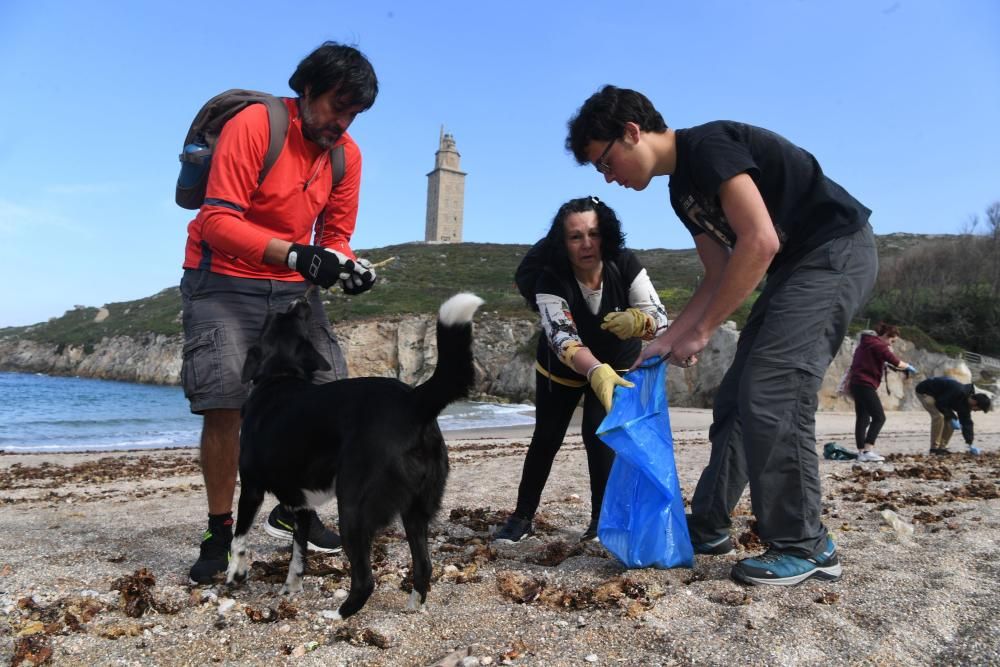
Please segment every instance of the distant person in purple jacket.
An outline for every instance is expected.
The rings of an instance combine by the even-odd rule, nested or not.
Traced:
[[[916,368],[895,356],[891,348],[900,335],[897,326],[880,323],[875,331],[863,331],[848,374],[849,391],[854,400],[856,415],[855,434],[856,444],[859,451],[858,462],[882,462],[885,458],[874,451],[875,442],[886,419],[883,407],[876,391],[884,379],[886,367],[906,373],[907,377],[917,372]]]

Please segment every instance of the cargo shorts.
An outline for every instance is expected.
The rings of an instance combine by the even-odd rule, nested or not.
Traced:
[[[183,308],[184,341],[181,374],[181,382],[192,412],[198,414],[215,409],[240,409],[249,394],[250,384],[242,382],[241,375],[248,349],[258,340],[268,314],[285,312],[292,301],[302,296],[307,288],[308,283],[234,277],[203,270],[186,269],[180,284]],[[332,370],[316,372],[314,382],[321,383],[347,378],[346,362],[324,311],[318,291],[313,291],[309,300],[312,310],[309,336],[317,350],[330,364]]]

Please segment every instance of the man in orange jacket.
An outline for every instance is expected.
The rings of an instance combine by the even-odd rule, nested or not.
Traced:
[[[348,294],[359,294],[371,288],[376,278],[370,262],[356,258],[348,244],[355,229],[361,173],[361,153],[347,130],[358,114],[372,107],[378,92],[377,78],[368,58],[355,48],[327,41],[301,61],[288,83],[298,96],[285,100],[290,120],[282,151],[262,183],[257,182],[271,134],[266,106],[252,104],[225,123],[214,150],[204,203],[189,227],[181,286],[185,338],[181,381],[193,412],[204,416],[200,447],[210,520],[189,578],[196,584],[210,583],[226,569],[232,534],[232,507],[239,457],[240,409],[249,392],[240,375],[248,347],[255,342],[269,313],[282,312],[312,284],[327,288],[339,283]],[[312,308],[312,342],[333,368],[314,377],[318,383],[347,377],[346,364],[316,290],[310,296]],[[314,512],[309,530],[309,548],[326,551],[340,550],[340,536],[324,527]],[[277,505],[264,526],[269,534],[291,541],[295,518]],[[343,146],[344,176],[334,185],[331,149]]]

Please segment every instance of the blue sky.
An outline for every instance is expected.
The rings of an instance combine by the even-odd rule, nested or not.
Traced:
[[[592,169],[577,166],[563,148],[566,121],[587,96],[606,83],[639,89],[651,98],[672,128],[725,118],[762,125],[782,134],[815,154],[827,173],[871,208],[876,232],[957,233],[1000,195],[1000,4],[993,0],[814,0],[650,2],[310,2],[100,1],[4,0],[0,5],[0,227],[0,327],[41,322],[79,304],[91,306],[148,296],[179,281],[188,213],[172,203],[182,138],[201,102],[226,88],[243,87],[290,95],[286,81],[300,59],[327,38],[357,45],[371,59],[381,81],[379,100],[350,129],[365,156],[361,204],[354,248],[371,248],[423,239],[427,172],[431,170],[441,125],[454,135],[467,173],[464,239],[473,242],[529,243],[542,235],[560,202],[595,193],[618,211],[632,247],[689,248],[694,244],[668,206],[665,178],[638,194],[605,184]]]

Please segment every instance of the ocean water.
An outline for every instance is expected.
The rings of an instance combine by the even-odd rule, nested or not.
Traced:
[[[0,450],[11,453],[89,451],[185,447],[197,447],[202,418],[189,413],[188,404],[180,388],[70,377],[0,372]],[[534,408],[530,405],[497,404],[480,402],[461,402],[450,405],[438,419],[442,431],[534,424]]]

